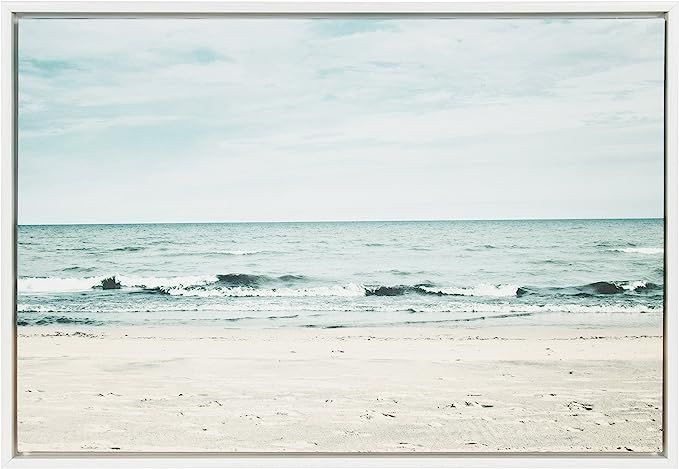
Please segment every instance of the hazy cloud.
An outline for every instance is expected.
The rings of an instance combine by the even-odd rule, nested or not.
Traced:
[[[415,19],[409,20],[216,19],[21,19],[19,25],[19,217],[21,223],[181,221],[583,217],[630,217],[663,216],[663,19]]]

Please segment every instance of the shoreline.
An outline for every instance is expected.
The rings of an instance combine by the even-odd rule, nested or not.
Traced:
[[[551,330],[566,329],[599,330],[611,331],[619,328],[634,329],[654,328],[663,322],[663,309],[647,311],[597,311],[593,312],[553,311],[531,311],[517,307],[506,311],[475,311],[455,313],[419,311],[415,313],[406,310],[398,311],[389,318],[387,313],[372,313],[368,321],[357,312],[350,318],[333,319],[306,311],[297,313],[293,310],[288,312],[258,311],[253,315],[247,311],[233,311],[205,310],[198,312],[192,310],[163,312],[174,317],[156,318],[161,312],[145,312],[150,316],[139,319],[144,313],[127,311],[116,313],[38,313],[18,312],[17,325],[19,333],[24,329],[67,330],[118,331],[126,329],[154,329],[162,331],[213,330],[337,330],[372,329],[386,331],[392,329],[453,331],[458,330],[499,330],[505,333],[539,327]],[[200,314],[200,316],[187,318],[187,314]]]
[[[363,327],[331,329],[301,328],[241,329],[210,326],[173,327],[121,326],[22,326],[18,328],[18,438],[20,451],[156,451],[434,452],[501,451],[658,452],[662,450],[662,325],[638,327],[517,326],[507,327]]]

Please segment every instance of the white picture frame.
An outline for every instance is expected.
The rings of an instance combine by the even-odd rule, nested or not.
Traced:
[[[165,2],[108,1],[96,2],[2,2],[2,156],[0,180],[1,212],[0,251],[2,367],[1,446],[3,467],[312,467],[625,467],[670,468],[678,465],[677,399],[679,275],[678,160],[679,2],[550,2],[366,2],[362,1],[324,2],[319,1],[299,2]],[[264,453],[243,454],[181,453],[30,454],[18,454],[16,448],[16,240],[15,233],[17,216],[16,195],[17,97],[16,18],[22,15],[41,16],[127,16],[162,15],[193,16],[218,15],[333,15],[338,14],[484,16],[562,15],[571,16],[664,16],[666,21],[665,142],[665,282],[666,287],[664,325],[664,453],[656,456],[593,454],[393,454],[344,454],[312,455]]]

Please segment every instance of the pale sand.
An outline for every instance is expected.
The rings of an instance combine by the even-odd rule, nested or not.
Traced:
[[[660,325],[653,328],[579,329],[571,327],[444,328],[276,329],[258,330],[213,328],[70,328],[20,327],[18,343],[18,438],[20,451],[271,451],[326,452],[371,451],[391,452],[430,451],[610,451],[661,452],[662,341]]]

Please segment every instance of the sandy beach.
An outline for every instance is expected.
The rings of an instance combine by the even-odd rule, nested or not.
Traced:
[[[11,266],[12,318],[17,330],[16,449],[46,460],[75,453],[134,456],[138,453],[188,453],[208,457],[221,453],[356,454],[547,453],[637,455],[663,452],[663,326],[673,275],[666,184],[665,94],[667,17],[587,14],[543,19],[530,15],[437,15],[434,3],[432,14],[360,15],[243,15],[146,18],[19,15],[14,25],[17,102],[12,204],[6,204],[14,242],[4,262]]]
[[[20,327],[18,342],[18,445],[20,451],[184,451],[389,452],[568,451],[659,452],[662,448],[662,338],[660,325],[653,327],[580,328],[573,326],[520,326],[500,328],[433,328],[397,327],[318,329],[307,328],[231,329],[216,327],[82,327],[78,326]]]

